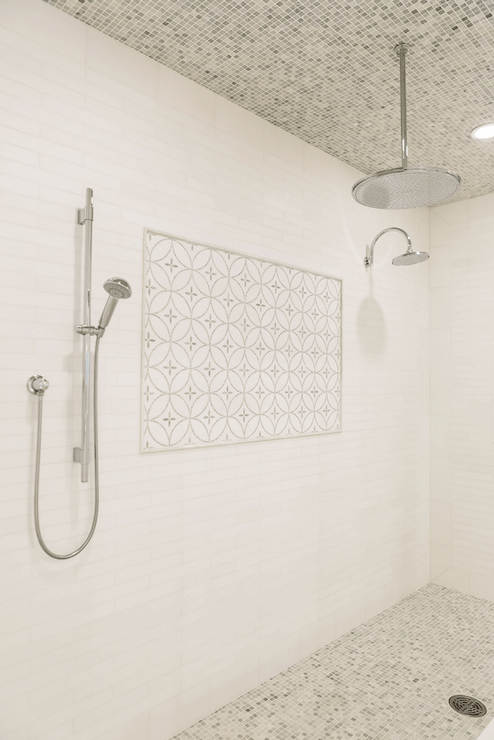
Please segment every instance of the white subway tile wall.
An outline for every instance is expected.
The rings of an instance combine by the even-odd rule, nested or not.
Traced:
[[[382,229],[392,225],[407,229],[419,250],[428,250],[429,215],[426,210],[386,213],[363,208],[352,201],[350,190],[360,173],[39,0],[4,2],[1,15],[1,292],[1,589],[0,728],[5,740],[164,740],[416,590],[429,581],[429,265],[393,268],[390,258],[404,250],[398,234],[387,234],[378,244],[374,269],[364,272],[365,245]],[[341,434],[228,447],[139,455],[139,406],[142,238],[145,227],[343,278],[343,381]],[[133,298],[120,304],[102,343],[100,383],[101,515],[93,542],[79,557],[63,562],[48,559],[35,541],[32,511],[36,402],[24,385],[34,372],[47,376],[41,478],[41,524],[49,545],[62,553],[78,545],[89,528],[93,487],[77,483],[79,467],[71,461],[80,431],[81,341],[73,326],[82,319],[82,228],[75,222],[87,186],[95,190],[93,309],[97,319],[106,297],[101,285],[108,276],[121,275],[133,285]],[[443,309],[435,332],[442,335],[448,314]],[[457,373],[464,381],[473,371],[462,364]],[[481,366],[474,373],[487,379],[491,370]],[[479,460],[478,487],[485,489]],[[466,258],[457,250],[454,265]],[[465,423],[463,434],[477,433]]]
[[[494,467],[493,385],[494,381],[494,256],[493,245],[494,223],[494,194],[436,208],[431,211],[431,389],[431,574],[437,583],[486,599],[494,600],[494,518],[493,495]]]

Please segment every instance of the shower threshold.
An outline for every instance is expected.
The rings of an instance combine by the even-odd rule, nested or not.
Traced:
[[[494,603],[429,584],[382,613],[176,735],[173,740],[319,740],[450,740],[494,740],[494,639]],[[486,704],[487,714],[481,717],[461,715],[448,704],[452,695],[467,695]]]

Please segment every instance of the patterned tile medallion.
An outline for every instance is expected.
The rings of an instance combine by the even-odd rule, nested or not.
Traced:
[[[142,397],[142,451],[148,451],[334,432],[340,431],[341,330],[341,280],[154,232],[145,231],[145,252]]]
[[[428,585],[396,605],[177,735],[174,740],[339,740],[357,739],[366,740],[475,740],[494,716],[494,604],[433,585]],[[455,694],[465,694],[479,699],[487,705],[487,715],[479,718],[458,714],[449,706],[448,699]]]
[[[474,142],[469,135],[474,126],[494,120],[494,74],[494,5],[489,0],[318,0],[122,0],[44,0],[50,4],[195,81],[313,145],[367,173],[400,166],[399,65],[392,49],[399,40],[411,45],[407,60],[407,83],[410,166],[439,166],[459,172],[463,180],[458,199],[492,192],[494,185],[494,142]]]

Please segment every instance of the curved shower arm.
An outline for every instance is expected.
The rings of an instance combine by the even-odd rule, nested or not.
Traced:
[[[408,247],[407,248],[407,252],[412,252],[412,244],[411,239],[407,232],[402,229],[398,227],[389,227],[379,232],[373,240],[369,248],[369,245],[366,246],[366,255],[363,261],[366,268],[373,266],[374,252],[374,248],[376,243],[378,239],[386,233],[393,231],[397,231],[403,234],[407,240]]]

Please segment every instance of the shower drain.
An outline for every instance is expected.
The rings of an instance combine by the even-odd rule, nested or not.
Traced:
[[[479,700],[469,696],[463,695],[454,695],[449,698],[449,704],[454,710],[464,715],[476,717],[481,717],[485,715],[487,710],[484,704]]]

